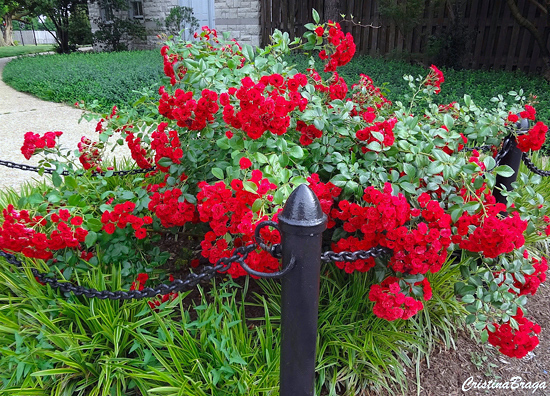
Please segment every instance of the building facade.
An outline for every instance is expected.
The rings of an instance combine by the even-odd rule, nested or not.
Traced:
[[[115,12],[101,7],[97,1],[88,1],[90,19],[93,33],[98,30],[97,21],[108,21],[111,15],[116,14],[117,17],[133,19],[142,24],[147,29],[147,40],[135,40],[127,43],[129,49],[143,49],[159,47],[161,40],[157,36],[164,31],[164,20],[169,14],[171,9],[176,6],[192,7],[194,15],[199,21],[199,27],[208,26],[221,32],[229,32],[231,38],[235,39],[240,43],[246,43],[257,47],[260,43],[260,0],[129,0],[129,10]]]

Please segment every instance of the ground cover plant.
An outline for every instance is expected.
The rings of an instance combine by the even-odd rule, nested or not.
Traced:
[[[10,62],[4,69],[2,77],[5,83],[20,91],[28,92],[42,99],[50,101],[72,103],[82,101],[89,102],[90,106],[95,101],[99,109],[111,108],[115,104],[131,105],[142,96],[142,91],[148,89],[160,79],[162,73],[161,58],[157,51],[134,51],[132,52],[104,53],[92,53],[88,52],[67,54],[53,54],[17,59]]]
[[[51,45],[37,45],[35,46],[30,45],[26,46],[10,46],[0,47],[0,58],[13,57],[23,55],[36,53],[53,51],[54,47]]]
[[[39,268],[66,279],[102,288],[142,289],[153,282],[170,281],[170,274],[162,270],[171,254],[164,242],[177,243],[180,264],[196,270],[230,256],[237,247],[252,243],[255,225],[264,220],[274,221],[294,187],[306,183],[319,199],[328,220],[325,249],[352,251],[382,246],[392,250],[390,257],[334,263],[323,268],[317,383],[318,394],[355,394],[368,387],[392,389],[404,379],[403,367],[413,365],[412,357],[427,356],[435,339],[452,343],[453,326],[464,320],[479,332],[481,338],[509,357],[523,358],[537,346],[540,329],[524,311],[527,295],[534,294],[546,277],[547,263],[537,246],[550,233],[546,185],[540,176],[520,171],[513,192],[502,191],[496,176],[510,177],[515,171],[497,163],[499,150],[511,144],[528,153],[541,149],[548,127],[538,119],[533,99],[520,90],[495,97],[490,108],[479,107],[469,95],[441,104],[438,96],[444,89],[445,75],[434,65],[423,76],[404,76],[404,84],[410,91],[402,101],[391,102],[369,76],[363,74],[353,86],[338,71],[352,60],[355,49],[351,35],[343,33],[337,23],[320,23],[316,14],[303,39],[291,42],[286,34],[277,31],[270,46],[255,50],[205,28],[193,43],[170,41],[161,50],[165,77],[156,97],[150,93],[129,110],[114,108],[97,121],[98,141],[82,138],[75,158],[55,144],[60,132],[26,133],[22,153],[27,157],[39,154],[42,166],[55,166],[51,186],[6,204],[0,236],[0,248],[26,258],[27,266]],[[20,287],[18,271],[6,265],[1,283],[7,326],[0,328],[9,359],[4,363],[4,386],[12,391],[40,389],[97,394],[143,391],[141,379],[151,380],[150,394],[185,394],[194,388],[210,394],[276,394],[276,324],[280,307],[276,282],[261,282],[256,303],[264,309],[257,322],[245,323],[231,285],[189,310],[181,308],[183,296],[165,295],[146,302],[97,302],[73,297],[79,304],[70,305],[33,280],[28,268],[25,288]],[[143,176],[117,179],[101,158],[110,141],[129,146],[134,162],[142,169],[156,168]],[[259,248],[245,258],[249,268],[269,273],[279,269],[279,262]],[[324,62],[321,70],[313,57],[304,73],[287,61],[290,51],[312,51]],[[227,271],[228,276],[241,282],[246,273],[236,262]],[[278,231],[264,228],[260,235],[265,242],[279,243]],[[20,334],[22,324],[31,322],[33,331],[26,341]],[[529,120],[533,125],[521,133],[515,128],[520,120]],[[205,356],[191,353],[200,345],[212,347]],[[132,378],[124,368],[142,365]],[[49,295],[44,299],[28,294],[27,289]],[[94,375],[83,379],[84,367],[91,367]],[[491,147],[485,154],[471,147],[482,145]],[[27,356],[44,356],[44,360],[29,361]],[[58,336],[68,325],[72,335]],[[132,335],[139,343],[130,345]]]

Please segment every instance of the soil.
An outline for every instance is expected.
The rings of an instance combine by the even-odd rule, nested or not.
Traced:
[[[422,363],[419,383],[414,372],[408,372],[409,384],[409,391],[404,396],[487,395],[498,396],[550,395],[550,306],[548,302],[550,298],[550,284],[542,284],[535,296],[530,296],[527,304],[526,315],[530,320],[540,325],[542,330],[539,335],[540,345],[523,359],[509,358],[501,354],[494,348],[488,344],[481,344],[476,340],[471,338],[467,330],[460,331],[455,339],[456,349],[446,350],[440,346],[436,346],[429,359],[429,367],[426,361]],[[508,380],[511,386],[513,377],[520,377],[519,384],[515,389],[497,389],[493,387],[489,389],[492,380],[494,385],[505,386]],[[486,383],[487,387],[483,388],[469,387],[467,381],[470,377],[478,384]],[[532,387],[538,385],[538,390]],[[527,388],[530,381],[531,387]],[[368,392],[365,396],[371,396]]]

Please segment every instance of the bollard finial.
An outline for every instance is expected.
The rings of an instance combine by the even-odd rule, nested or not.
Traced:
[[[305,184],[301,184],[291,193],[282,211],[278,216],[278,222],[280,227],[287,232],[294,233],[299,230],[308,233],[315,233],[322,232],[326,227],[327,217],[323,212],[319,200],[313,191]]]

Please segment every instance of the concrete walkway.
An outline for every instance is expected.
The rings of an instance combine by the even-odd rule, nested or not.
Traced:
[[[28,161],[23,157],[20,150],[24,140],[24,134],[30,131],[41,134],[50,131],[62,131],[63,135],[59,139],[61,146],[72,151],[77,150],[77,145],[83,135],[94,140],[98,140],[95,130],[96,123],[83,120],[79,123],[83,111],[68,105],[44,101],[31,95],[19,92],[8,86],[0,79],[0,160],[10,161],[25,164],[35,165],[39,162],[34,158]],[[22,171],[0,166],[0,188],[12,187],[18,190],[21,184],[32,179],[42,179],[39,175],[33,172]],[[14,58],[0,58],[0,77],[6,63]]]

